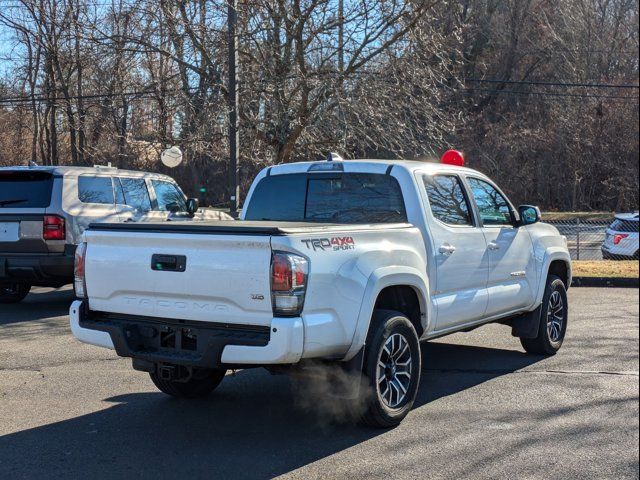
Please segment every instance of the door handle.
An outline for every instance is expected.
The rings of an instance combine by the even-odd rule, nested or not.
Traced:
[[[492,251],[495,251],[500,249],[500,246],[494,241],[493,241],[488,244],[488,249]]]
[[[439,247],[439,252],[444,255],[448,256],[455,252],[456,248],[453,246],[449,244],[445,244]]]

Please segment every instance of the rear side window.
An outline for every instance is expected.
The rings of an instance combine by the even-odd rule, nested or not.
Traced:
[[[0,171],[0,209],[5,208],[45,208],[50,205],[53,185],[53,177],[51,173],[39,171]]]
[[[472,226],[473,222],[470,212],[470,207],[466,197],[460,180],[457,176],[447,175],[423,176],[423,178],[433,216],[438,220],[446,224],[456,226]]]
[[[119,178],[119,181],[122,188],[122,192],[118,194],[118,196],[122,195],[126,205],[130,206],[141,212],[147,212],[151,210],[151,205],[149,193],[144,179],[126,178]]]
[[[266,177],[259,182],[252,197],[245,216],[247,220],[299,221],[322,223],[398,223],[407,221],[406,213],[401,190],[395,178],[388,175],[378,174],[345,173],[341,174],[291,174]]]
[[[639,231],[640,222],[627,220],[616,219],[611,225],[610,228],[615,231],[619,232],[634,233],[638,233]]]
[[[113,205],[114,203],[114,197],[112,181],[111,177],[103,177],[83,175],[83,176],[78,177],[78,197],[82,203]]]

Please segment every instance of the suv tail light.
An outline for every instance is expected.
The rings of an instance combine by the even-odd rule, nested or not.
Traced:
[[[308,276],[308,262],[304,257],[297,255],[284,252],[274,252],[272,255],[271,270],[271,291],[273,312],[274,316],[299,316],[303,308]]]
[[[628,234],[615,234],[614,237],[613,242],[614,240],[614,245],[618,245],[621,241],[629,236]]]
[[[65,240],[66,236],[65,219],[61,217],[52,215],[45,215],[43,222],[43,240]]]
[[[87,247],[86,242],[82,242],[77,247],[75,252],[74,275],[74,287],[77,298],[86,298],[85,264],[86,251]]]

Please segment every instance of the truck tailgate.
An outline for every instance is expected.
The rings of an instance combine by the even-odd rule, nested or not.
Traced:
[[[271,248],[269,235],[195,234],[154,232],[121,229],[112,231],[90,230],[86,232],[87,250],[85,271],[90,310],[138,316],[252,325],[270,325],[272,318],[270,287]]]

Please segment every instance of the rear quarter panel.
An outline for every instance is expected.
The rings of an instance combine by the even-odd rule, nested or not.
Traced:
[[[350,232],[347,226],[343,232],[300,234],[272,238],[272,249],[300,254],[309,260],[309,278],[304,309],[302,316],[305,330],[304,358],[322,357],[350,359],[364,343],[374,305],[378,294],[383,288],[394,284],[411,285],[418,291],[425,311],[428,304],[428,282],[426,276],[426,256],[423,239],[419,230],[415,227],[394,229],[382,228],[359,232]]]

